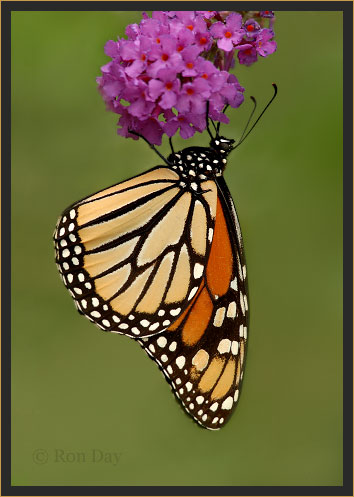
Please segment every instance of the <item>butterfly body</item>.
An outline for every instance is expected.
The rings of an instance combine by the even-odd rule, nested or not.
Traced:
[[[55,233],[56,261],[64,283],[70,292],[79,311],[103,330],[124,334],[137,340],[150,357],[155,360],[187,412],[201,425],[210,429],[219,429],[229,417],[238,399],[242,377],[247,335],[248,308],[245,265],[241,233],[233,201],[222,175],[234,141],[218,137],[211,141],[210,147],[189,147],[170,155],[167,160],[168,166],[158,166],[143,174],[85,198],[66,209],[58,222]]]

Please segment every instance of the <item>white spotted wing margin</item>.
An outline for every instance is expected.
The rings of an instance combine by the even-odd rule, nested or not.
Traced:
[[[246,282],[246,272],[240,227],[231,196],[223,179],[218,177],[217,182],[219,199],[227,226],[231,244],[233,265],[230,286],[223,296],[214,296],[209,288],[207,275],[210,251],[208,255],[207,267],[197,293],[191,303],[187,313],[176,329],[169,329],[155,336],[138,341],[150,357],[158,364],[176,397],[181,403],[186,413],[193,417],[201,426],[211,430],[218,430],[227,422],[238,401],[241,387],[246,349],[248,325],[248,306]],[[197,306],[202,307],[206,291],[212,303],[212,311],[205,329],[193,344],[188,344],[186,339],[188,324],[188,320],[192,320],[194,312],[197,320],[202,321],[198,316]]]
[[[214,225],[216,190],[215,183],[211,181],[200,182],[200,192],[195,194],[181,187],[181,174],[166,167],[158,166],[149,171],[87,197],[67,208],[58,221],[54,236],[57,265],[63,281],[70,293],[79,312],[103,330],[123,334],[134,338],[154,335],[165,329],[183,313],[196,291],[202,277],[211,240],[207,235]]]

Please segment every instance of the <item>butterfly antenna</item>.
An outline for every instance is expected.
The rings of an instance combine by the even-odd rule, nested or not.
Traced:
[[[219,134],[221,122],[218,122],[217,129],[217,134],[219,137]],[[226,104],[222,112],[223,113],[225,113],[227,109],[229,106],[229,104]]]
[[[213,126],[216,133],[217,134],[218,134],[218,130],[213,120],[210,118],[210,120]]]
[[[275,98],[277,94],[277,86],[274,82],[272,85],[274,89],[274,93],[272,97],[252,126],[248,132],[244,135],[245,131],[239,141],[232,150],[233,150],[239,146],[248,136],[257,124],[265,112],[271,104]],[[247,130],[247,125],[246,128]]]
[[[209,125],[209,101],[207,101],[206,106],[206,128],[208,132],[208,133],[212,140],[214,139],[214,138],[210,130]]]
[[[128,131],[129,133],[139,137],[140,138],[142,138],[149,146],[168,166],[172,166],[172,164],[157,150],[155,146],[151,143],[141,134],[133,130],[129,129]]]
[[[240,138],[236,146],[241,143],[246,132],[256,109],[257,105],[256,99],[252,96],[249,98],[252,100],[253,104],[254,105],[248,120]]]

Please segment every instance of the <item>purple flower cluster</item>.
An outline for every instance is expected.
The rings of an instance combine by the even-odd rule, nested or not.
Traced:
[[[117,42],[108,41],[105,46],[105,54],[113,59],[101,68],[102,75],[96,79],[108,109],[120,115],[118,134],[137,139],[128,130],[133,130],[141,134],[152,143],[159,145],[163,134],[172,136],[179,130],[182,138],[189,138],[197,131],[202,132],[206,126],[206,103],[209,102],[209,115],[213,120],[227,123],[228,119],[223,110],[226,104],[237,109],[244,100],[243,91],[235,75],[228,72],[234,65],[237,51],[239,63],[249,65],[256,61],[259,55],[265,57],[277,50],[272,27],[274,16],[271,11],[255,12],[180,11],[155,11],[150,18],[145,12],[140,23],[128,25],[126,29],[127,39],[120,38]],[[268,28],[263,25],[268,17]]]

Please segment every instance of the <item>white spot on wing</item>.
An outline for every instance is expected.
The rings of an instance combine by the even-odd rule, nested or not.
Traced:
[[[231,350],[231,351],[233,355],[237,355],[238,353],[239,343],[236,341],[232,341]]]
[[[198,263],[196,263],[194,267],[194,269],[193,274],[195,279],[196,279],[200,278],[203,274],[204,266],[202,264]]]
[[[151,331],[153,331],[157,329],[158,328],[160,323],[158,322],[157,322],[153,324],[149,327],[150,332]]]
[[[246,267],[247,266],[243,265],[243,278],[246,279]]]
[[[169,347],[170,352],[171,351],[175,351],[177,346],[177,341],[176,343],[175,341],[171,343]]]
[[[245,310],[248,311],[248,303],[247,296],[245,295],[243,296],[244,300]]]
[[[215,314],[214,321],[213,323],[215,327],[221,327],[222,324],[224,319],[225,313],[225,307],[221,307],[219,308],[218,308]]]
[[[227,353],[230,351],[231,345],[231,341],[228,339],[222,339],[219,344],[217,349],[220,354]]]
[[[230,303],[227,310],[227,317],[234,318],[236,315],[236,302],[234,301]]]
[[[191,300],[197,292],[198,288],[199,287],[194,287],[191,291],[188,297],[188,300]]]
[[[243,337],[243,324],[240,324],[239,329],[239,336],[242,337]]]
[[[227,410],[231,409],[233,405],[233,400],[232,396],[230,396],[226,399],[225,399],[221,406],[222,409]]]
[[[185,363],[185,358],[184,356],[180,356],[176,359],[176,363],[179,368],[182,369]]]
[[[159,347],[163,348],[165,347],[167,343],[167,339],[163,336],[158,338],[157,343],[159,346]]]
[[[182,308],[178,308],[176,309],[172,309],[171,308],[170,313],[172,316],[176,316],[180,313],[181,309]]]
[[[244,297],[241,291],[240,292],[240,302],[241,306],[242,314],[245,315],[245,310]]]

